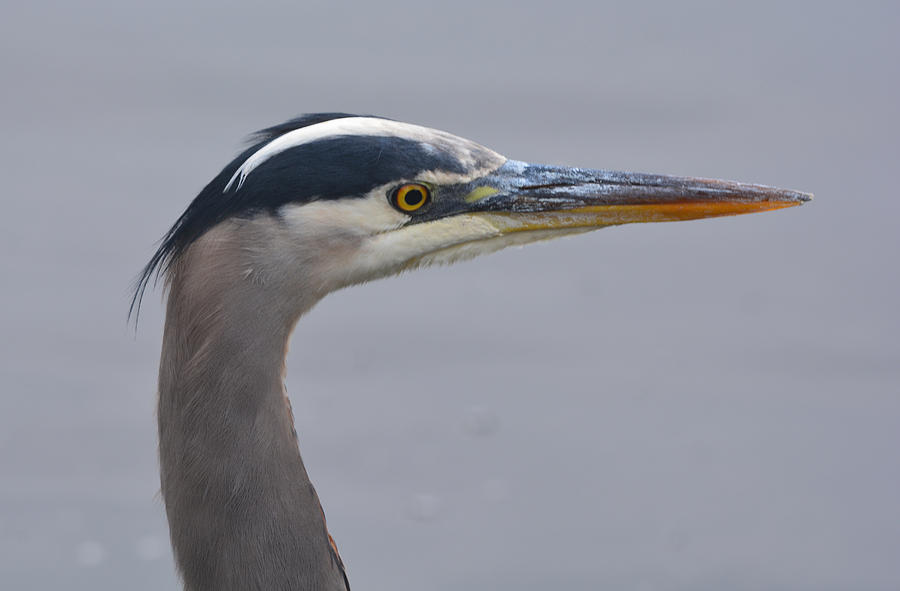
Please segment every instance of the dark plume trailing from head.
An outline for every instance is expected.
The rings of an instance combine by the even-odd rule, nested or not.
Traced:
[[[137,323],[144,294],[151,281],[155,282],[170,269],[173,262],[195,241],[212,227],[230,217],[251,215],[268,210],[273,211],[286,202],[303,200],[304,194],[288,193],[289,188],[267,192],[275,182],[246,183],[239,191],[231,189],[225,190],[230,180],[244,161],[272,140],[292,131],[331,120],[361,116],[347,113],[317,113],[303,115],[283,123],[260,130],[250,135],[248,139],[250,145],[235,158],[209,183],[200,192],[161,239],[158,248],[134,282],[133,293],[128,315]],[[312,195],[307,194],[305,198],[310,199]],[[282,170],[287,167],[281,163]]]

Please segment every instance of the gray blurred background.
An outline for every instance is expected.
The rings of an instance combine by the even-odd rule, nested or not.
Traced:
[[[816,192],[816,202],[798,209],[710,221],[615,228],[347,290],[325,299],[299,326],[290,352],[288,378],[302,449],[356,590],[670,590],[900,590],[900,300],[897,173],[900,154],[900,10],[895,3],[802,3],[390,2],[344,4],[319,2],[90,2],[4,2],[0,27],[2,212],[0,216],[0,384],[0,589],[177,590],[158,485],[154,409],[155,376],[163,317],[160,292],[148,294],[136,334],[126,323],[130,284],[159,238],[203,185],[239,150],[247,133],[307,111],[336,110],[378,114],[452,131],[521,160],[734,179]]]

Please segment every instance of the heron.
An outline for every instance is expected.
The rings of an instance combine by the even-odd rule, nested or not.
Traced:
[[[192,201],[164,237],[138,279],[131,310],[137,311],[148,283],[163,278],[167,297],[158,382],[158,425],[161,492],[167,515],[176,566],[186,591],[347,591],[349,584],[338,549],[327,528],[321,504],[301,458],[290,403],[283,385],[287,345],[298,319],[326,295],[338,289],[430,265],[451,263],[506,248],[621,224],[689,220],[772,210],[803,204],[813,196],[797,191],[727,181],[534,164],[513,160],[475,142],[442,131],[380,117],[325,113],[306,115],[263,130]]]

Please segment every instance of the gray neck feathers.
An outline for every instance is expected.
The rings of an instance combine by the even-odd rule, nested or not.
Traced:
[[[247,244],[260,244],[258,222],[226,222],[207,233],[175,262],[169,274],[169,295],[159,377],[159,421],[161,484],[177,563],[188,591],[270,590],[345,590],[343,568],[329,540],[320,503],[301,460],[288,403],[283,388],[284,358],[290,333],[297,319],[319,299],[318,294],[305,294],[293,278],[254,266],[254,254]]]

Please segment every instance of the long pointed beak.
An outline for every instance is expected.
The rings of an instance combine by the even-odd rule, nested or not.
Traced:
[[[479,182],[480,187],[472,191],[466,199],[472,210],[508,217],[506,231],[599,227],[629,223],[677,221],[759,212],[795,206],[813,199],[811,194],[765,186],[718,180],[537,165],[508,160],[503,166]]]

